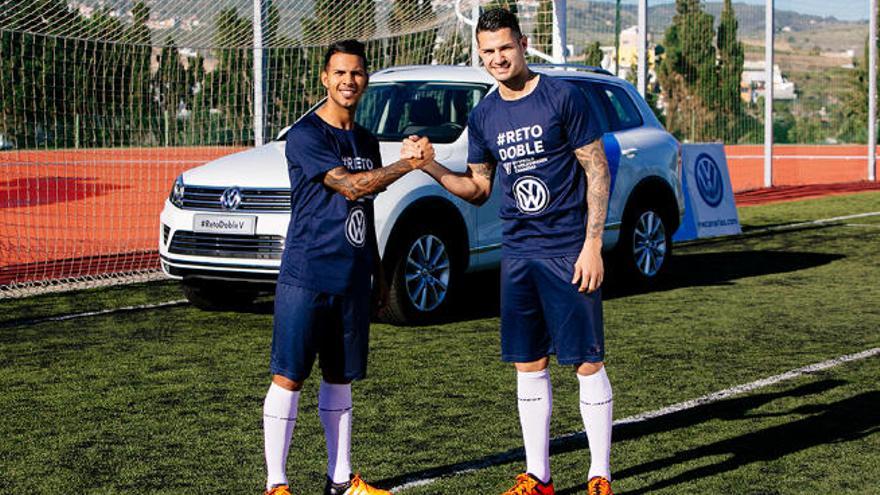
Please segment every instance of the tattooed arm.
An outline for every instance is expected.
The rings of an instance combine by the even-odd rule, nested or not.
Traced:
[[[453,172],[434,160],[434,153],[432,145],[426,138],[420,138],[413,136],[403,142],[403,156],[423,156],[427,158],[427,162],[422,171],[428,174],[450,192],[475,205],[483,205],[491,193],[496,167],[494,163],[474,163],[468,164],[468,168],[464,173]]]
[[[410,171],[425,167],[428,162],[433,160],[433,149],[429,149],[421,155],[403,154],[400,160],[388,166],[372,170],[359,172],[350,172],[343,165],[330,170],[324,175],[323,184],[341,194],[349,200],[356,200],[364,196],[374,194],[383,190],[389,185]]]
[[[487,201],[492,189],[496,165],[488,163],[468,164],[468,169],[462,173],[453,172],[432,159],[423,170],[434,178],[439,183],[450,192],[475,205],[482,205]]]
[[[602,141],[598,139],[576,150],[575,154],[587,177],[587,193],[588,217],[586,239],[597,238],[601,241],[607,214],[610,186],[610,174],[607,159]]]
[[[396,180],[416,168],[407,160],[400,160],[391,165],[373,170],[361,172],[350,172],[343,165],[332,169],[325,174],[323,181],[324,185],[340,193],[349,200],[355,200],[381,191]]]
[[[586,200],[588,207],[586,234],[584,245],[575,265],[572,283],[579,284],[579,291],[593,292],[601,286],[604,276],[604,267],[601,255],[602,242],[609,198],[610,184],[610,174],[607,160],[601,138],[575,150],[575,155],[585,172],[587,180],[587,189]]]

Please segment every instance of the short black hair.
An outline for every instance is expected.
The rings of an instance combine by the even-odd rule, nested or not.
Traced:
[[[328,48],[325,54],[323,68],[326,69],[332,56],[337,53],[342,53],[354,55],[361,57],[365,69],[368,69],[368,62],[365,51],[365,45],[362,43],[354,39],[348,39],[346,40],[338,41],[331,44]]]
[[[479,18],[476,28],[476,35],[483,31],[487,31],[494,32],[505,28],[509,28],[517,39],[522,38],[522,33],[516,16],[508,10],[503,8],[492,8],[482,13]]]

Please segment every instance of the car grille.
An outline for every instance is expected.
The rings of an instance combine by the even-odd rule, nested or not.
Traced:
[[[242,200],[240,206],[234,210],[238,212],[290,212],[290,189],[273,189],[239,188]],[[192,186],[188,185],[184,188],[183,209],[200,210],[223,211],[220,201],[221,194],[229,188],[225,187]]]
[[[169,247],[169,253],[199,256],[210,256],[228,258],[269,259],[281,259],[284,246],[284,237],[275,235],[245,235],[202,233],[187,231],[176,231]]]

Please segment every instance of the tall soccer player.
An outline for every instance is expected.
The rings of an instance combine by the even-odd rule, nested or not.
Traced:
[[[573,365],[580,384],[580,407],[592,458],[587,477],[589,495],[611,494],[610,455],[612,420],[612,390],[604,366],[604,336],[601,291],[604,273],[601,249],[609,195],[609,171],[599,128],[591,118],[587,102],[580,90],[566,82],[532,72],[526,63],[527,38],[522,35],[516,17],[505,9],[491,9],[481,15],[476,28],[479,53],[486,70],[499,82],[498,91],[489,94],[470,114],[468,125],[468,171],[457,174],[432,161],[423,169],[452,193],[478,205],[489,197],[496,172],[504,195],[500,211],[503,224],[501,283],[501,332],[502,360],[514,363],[517,373],[518,406],[528,470],[519,476],[507,495],[546,495],[554,493],[549,462],[549,429],[552,401],[548,354],[555,353],[561,365]],[[426,142],[405,142],[406,149],[431,148]]]
[[[325,431],[328,459],[325,495],[380,495],[390,493],[370,486],[352,472],[350,457],[352,413],[351,381],[365,378],[371,305],[371,274],[373,278],[373,301],[377,307],[388,301],[374,229],[373,196],[408,172],[424,165],[425,161],[401,154],[401,160],[383,168],[377,139],[354,121],[356,107],[368,84],[367,62],[363,44],[352,39],[332,44],[326,52],[321,80],[327,91],[327,101],[315,112],[302,118],[287,133],[286,152],[291,185],[292,212],[276,290],[271,360],[272,382],[264,401],[263,416],[267,476],[266,495],[291,495],[286,473],[286,460],[297,416],[300,392],[317,356],[323,377],[318,394],[319,415]]]

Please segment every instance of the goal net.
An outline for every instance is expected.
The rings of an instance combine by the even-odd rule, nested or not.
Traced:
[[[0,0],[0,214],[0,299],[58,289],[158,278],[159,213],[175,177],[184,170],[272,138],[324,95],[319,79],[321,57],[330,42],[348,37],[366,41],[372,70],[403,64],[467,63],[470,59],[470,28],[455,15],[456,2],[439,0],[262,0],[256,11],[252,0],[173,1],[169,0]],[[255,82],[258,78],[264,98],[256,107],[263,116],[255,122]],[[262,50],[255,51],[255,21],[261,17]],[[262,75],[255,76],[254,55],[262,57]],[[460,9],[469,12],[474,2],[463,1]]]

